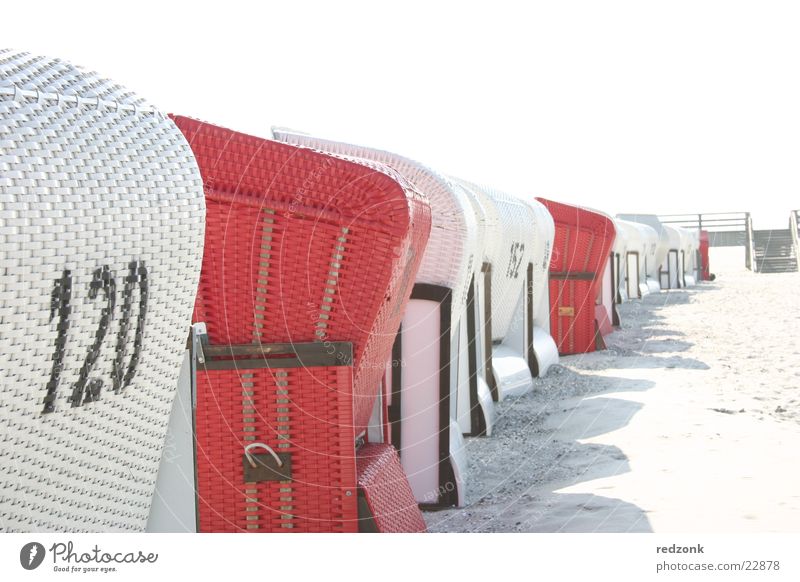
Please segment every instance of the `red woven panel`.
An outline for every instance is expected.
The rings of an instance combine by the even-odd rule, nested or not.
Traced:
[[[596,302],[616,233],[612,220],[604,215],[580,207],[538,198],[549,210],[555,223],[554,246],[550,266],[550,273],[584,274],[593,273],[591,280],[563,280],[551,279],[550,286],[551,318],[551,329],[560,353],[564,355],[594,351],[596,338]]]
[[[366,444],[357,452],[358,485],[363,491],[379,532],[426,532],[426,526],[395,449],[389,444]]]
[[[595,305],[595,319],[597,323],[597,327],[600,334],[604,337],[613,332],[613,324],[604,305]]]
[[[595,317],[595,303],[593,297],[590,293],[591,281],[550,279],[551,321],[551,333],[556,343],[560,354],[565,355],[594,351],[596,338]]]
[[[708,231],[702,230],[700,232],[700,243],[699,248],[701,256],[702,266],[702,271],[701,276],[702,280],[710,280],[709,248],[710,243]]]
[[[367,424],[380,383],[430,232],[430,206],[397,175],[385,167],[371,167],[311,150],[253,137],[182,117],[174,117],[196,156],[205,185],[207,212],[205,251],[194,320],[207,322],[211,344],[230,344],[326,341],[348,341],[354,343],[353,434],[360,434]]]
[[[352,421],[351,391],[352,369],[346,366],[329,367],[243,370],[198,371],[196,420],[197,476],[199,530],[205,532],[357,532],[357,506],[356,467],[351,427]],[[270,481],[245,484],[243,465],[244,447],[251,443],[265,443],[277,453],[291,454],[292,477],[290,481]]]

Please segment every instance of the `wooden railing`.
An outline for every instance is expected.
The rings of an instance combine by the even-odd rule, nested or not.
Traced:
[[[745,246],[745,264],[747,268],[753,270],[753,263],[754,252],[752,218],[749,212],[719,212],[715,213],[699,213],[658,215],[662,223],[693,229],[709,231],[709,243],[711,247],[734,246]]]
[[[798,268],[800,272],[800,210],[794,210],[790,212],[789,228],[792,236],[794,249]]]

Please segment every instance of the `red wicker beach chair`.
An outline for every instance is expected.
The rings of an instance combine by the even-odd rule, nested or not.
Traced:
[[[200,531],[276,531],[343,532],[370,528],[419,531],[425,527],[393,448],[357,447],[364,436],[430,230],[430,208],[426,201],[389,169],[246,135],[182,117],[174,118],[195,153],[205,185],[207,209],[206,245],[194,321],[207,323],[207,340],[198,359],[196,416],[198,519]],[[365,504],[359,514],[359,483]]]
[[[606,323],[597,320],[606,310],[597,301],[615,236],[613,220],[603,214],[580,207],[539,198],[551,213],[556,227],[555,242],[550,264],[551,332],[562,355],[590,352],[604,345],[598,327]]]

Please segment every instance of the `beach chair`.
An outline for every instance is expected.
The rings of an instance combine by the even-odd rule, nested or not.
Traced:
[[[535,218],[533,233],[533,254],[532,261],[528,266],[528,300],[532,314],[532,328],[530,334],[530,344],[533,352],[529,354],[529,366],[534,377],[544,377],[551,366],[559,362],[558,350],[551,332],[549,268],[555,241],[555,225],[549,210],[540,202],[532,198],[524,199],[533,211]]]
[[[466,458],[462,433],[457,421],[458,384],[470,381],[459,359],[461,341],[467,341],[465,312],[473,265],[476,258],[476,222],[470,203],[465,193],[440,174],[410,159],[385,151],[313,137],[288,130],[274,129],[275,139],[336,154],[353,156],[386,164],[398,172],[430,200],[432,215],[431,233],[395,346],[393,358],[398,364],[392,368],[392,391],[389,415],[392,430],[391,441],[397,447],[416,498],[425,507],[463,506],[466,474]]]
[[[614,328],[620,326],[620,319],[617,305],[628,300],[627,289],[625,284],[626,276],[625,270],[626,266],[625,258],[627,254],[628,244],[628,232],[618,219],[612,219],[616,234],[609,258],[609,263],[604,276],[604,283],[602,293],[602,303],[605,308],[608,319]]]
[[[590,352],[604,347],[601,329],[610,327],[605,307],[597,302],[601,295],[601,288],[610,253],[615,239],[614,222],[604,214],[581,207],[539,198],[551,213],[556,228],[554,249],[550,266],[551,328],[554,332],[559,353],[563,355]]]
[[[659,274],[660,289],[678,289],[684,287],[683,280],[683,270],[684,264],[682,246],[683,242],[681,232],[678,228],[666,224],[662,224],[662,231],[666,236],[666,254],[660,267]]]
[[[492,394],[495,385],[492,369],[491,300],[491,258],[494,254],[493,247],[499,239],[500,219],[492,202],[475,186],[451,177],[452,182],[465,193],[471,204],[476,220],[476,253],[466,305],[466,342],[459,341],[462,351],[459,355],[459,364],[468,363],[469,382],[460,382],[457,403],[457,419],[463,434],[469,436],[491,436],[495,420],[495,406]]]
[[[490,318],[486,328],[491,330],[491,369],[493,381],[490,385],[494,401],[500,401],[507,396],[523,394],[532,388],[532,380],[528,357],[529,353],[524,341],[528,331],[524,325],[532,313],[526,300],[527,278],[527,268],[533,258],[533,237],[535,216],[530,206],[523,201],[508,194],[483,186],[467,183],[473,190],[480,191],[492,206],[499,219],[499,230],[486,232],[491,242],[491,255],[488,259],[490,278]]]
[[[682,281],[683,287],[695,286],[698,279],[698,270],[697,255],[699,248],[699,230],[678,227],[681,237],[681,263],[683,276]]]
[[[648,244],[648,251],[646,259],[646,284],[650,293],[658,293],[662,288],[662,267],[668,260],[667,256],[671,247],[670,235],[656,215],[650,214],[618,214],[617,218],[646,225],[653,229],[653,233],[647,232],[647,239],[652,241]],[[651,240],[655,233],[655,241]]]
[[[615,225],[618,234],[622,231],[626,240],[626,247],[623,260],[624,264],[624,278],[621,282],[627,299],[633,299],[642,298],[650,292],[646,282],[647,278],[647,264],[650,248],[655,249],[658,237],[652,228],[643,224],[616,218]]]
[[[204,181],[207,207],[206,245],[194,317],[195,321],[197,489],[199,531],[222,532],[291,532],[423,531],[425,526],[395,451],[389,442],[369,442],[368,428],[392,353],[392,349],[430,231],[430,208],[425,198],[388,167],[251,136],[183,117],[174,118],[193,150]]]
[[[618,281],[619,288],[617,295],[618,303],[623,303],[640,297],[639,286],[639,261],[643,260],[644,250],[644,244],[636,224],[616,218],[614,222],[617,234],[612,252],[617,255]],[[624,251],[620,253],[620,239],[624,240]]]
[[[146,528],[191,317],[201,265],[205,207],[200,173],[186,140],[172,121],[129,90],[61,60],[4,50],[0,55],[0,347],[0,532],[140,532]]]
[[[709,232],[705,230],[701,230],[699,234],[699,255],[698,259],[700,267],[700,280],[705,281],[711,280],[709,257]]]

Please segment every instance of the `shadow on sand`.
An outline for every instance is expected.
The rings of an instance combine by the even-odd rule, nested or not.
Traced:
[[[642,407],[640,403],[610,396],[615,393],[650,390],[655,385],[653,381],[591,373],[595,370],[612,371],[616,369],[709,369],[705,362],[679,355],[693,347],[683,334],[663,327],[664,317],[657,312],[668,307],[689,303],[694,294],[715,289],[712,284],[697,288],[652,295],[619,306],[624,329],[631,331],[627,334],[613,334],[609,339],[609,350],[583,356],[563,357],[562,365],[554,366],[546,378],[537,379],[533,393],[499,403],[495,434],[490,438],[468,438],[466,445],[470,463],[467,487],[467,507],[426,514],[430,531],[497,532],[652,532],[646,510],[624,500],[589,494],[564,493],[558,491],[580,483],[626,473],[631,470],[627,455],[615,445],[580,442],[625,427]]]

